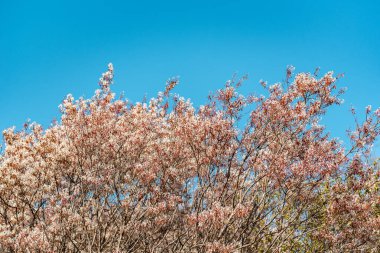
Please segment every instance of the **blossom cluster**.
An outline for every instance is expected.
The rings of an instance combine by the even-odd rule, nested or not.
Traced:
[[[0,157],[0,252],[168,252],[342,252],[356,250],[378,253],[380,237],[380,172],[378,162],[370,158],[370,148],[380,133],[380,109],[366,108],[364,123],[356,119],[356,129],[350,132],[351,145],[347,150],[319,124],[321,116],[333,105],[339,105],[341,92],[336,87],[337,78],[330,72],[320,78],[309,73],[300,73],[293,76],[294,67],[288,66],[285,84],[263,85],[268,96],[245,96],[237,91],[242,82],[232,80],[210,97],[207,104],[194,108],[191,101],[170,93],[178,83],[178,78],[169,79],[164,92],[147,102],[133,104],[123,99],[116,99],[110,88],[113,81],[113,67],[111,63],[100,79],[100,88],[92,98],[75,100],[71,94],[66,97],[60,107],[62,115],[59,121],[46,129],[36,123],[26,124],[24,130],[7,129],[3,133],[5,148]]]

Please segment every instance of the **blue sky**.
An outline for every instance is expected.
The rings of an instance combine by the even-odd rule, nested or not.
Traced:
[[[116,78],[113,89],[118,93],[124,91],[127,98],[135,102],[146,96],[151,97],[164,88],[165,82],[171,76],[181,75],[181,83],[175,91],[183,96],[192,98],[196,106],[204,102],[209,92],[218,89],[235,73],[249,75],[249,80],[245,83],[244,90],[256,92],[260,78],[273,83],[284,79],[287,64],[295,65],[297,71],[312,72],[318,65],[323,73],[333,69],[337,73],[345,73],[345,78],[339,81],[339,85],[348,87],[344,106],[332,110],[323,120],[335,136],[345,136],[345,129],[353,126],[353,120],[349,112],[351,105],[364,112],[364,107],[369,103],[375,108],[380,107],[380,4],[376,1],[208,1],[94,1],[8,1],[0,0],[0,130],[15,125],[19,130],[27,118],[48,126],[52,119],[59,116],[58,105],[67,93],[71,93],[76,97],[82,96],[91,97],[97,86],[98,77],[106,68],[107,62],[114,62]]]

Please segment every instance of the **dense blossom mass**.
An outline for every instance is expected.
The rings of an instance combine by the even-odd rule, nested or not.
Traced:
[[[172,94],[172,89],[179,83],[177,78],[169,80],[165,91],[149,101],[133,104],[122,98],[116,99],[110,88],[113,78],[112,64],[99,80],[100,88],[91,99],[66,97],[60,106],[62,118],[46,129],[35,123],[26,123],[23,130],[18,132],[11,128],[3,132],[5,146],[0,156],[0,252],[7,252],[287,252],[342,252],[349,251],[380,252],[380,172],[376,160],[371,157],[371,146],[380,132],[380,111],[367,106],[364,117],[356,117],[356,127],[349,134],[351,143],[344,147],[337,139],[331,138],[319,121],[321,117],[332,105],[342,103],[336,85],[337,78],[331,72],[319,78],[316,74],[302,73],[293,76],[293,67],[288,67],[285,83],[268,86],[261,81],[267,96],[245,96],[236,92],[243,80],[229,80],[225,87],[209,97],[209,102],[198,109],[194,108],[189,100]]]

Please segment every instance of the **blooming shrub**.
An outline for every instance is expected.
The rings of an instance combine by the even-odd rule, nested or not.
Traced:
[[[165,91],[146,103],[131,103],[123,99],[116,99],[110,88],[113,78],[112,64],[100,80],[100,88],[91,99],[75,99],[69,94],[60,106],[62,114],[60,121],[45,130],[39,124],[26,124],[24,130],[17,132],[12,128],[4,131],[5,148],[0,157],[0,252],[339,252],[357,250],[379,252],[380,222],[379,166],[369,159],[370,148],[380,132],[380,111],[367,108],[364,123],[357,122],[356,130],[350,132],[351,144],[347,150],[319,124],[320,117],[332,106],[341,102],[333,73],[328,73],[322,77],[306,73],[297,74],[292,80],[292,69],[288,67],[286,83],[268,87],[262,82],[269,96],[243,96],[236,91],[241,81],[232,80],[210,97],[209,103],[195,109],[189,101],[170,92],[178,83],[177,79],[169,80]]]

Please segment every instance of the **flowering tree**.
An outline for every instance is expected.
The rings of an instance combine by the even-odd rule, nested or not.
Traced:
[[[378,252],[380,237],[379,165],[369,159],[370,147],[380,133],[380,110],[373,111],[368,106],[364,123],[357,122],[356,129],[350,133],[351,145],[347,150],[327,133],[318,121],[329,107],[341,103],[336,86],[336,79],[331,72],[320,78],[309,73],[301,73],[292,78],[292,69],[288,68],[286,83],[269,86],[262,82],[268,93],[268,97],[244,96],[236,92],[242,81],[232,80],[210,97],[207,104],[195,109],[189,100],[171,94],[171,90],[179,83],[177,79],[168,80],[165,92],[145,103],[130,104],[126,99],[116,99],[110,88],[113,77],[112,64],[100,80],[100,88],[92,98],[76,100],[69,94],[60,106],[62,113],[61,120],[45,130],[38,124],[25,124],[24,130],[17,132],[13,129],[4,130],[5,149],[0,157],[0,252],[305,252],[341,252],[347,250],[361,250]]]

